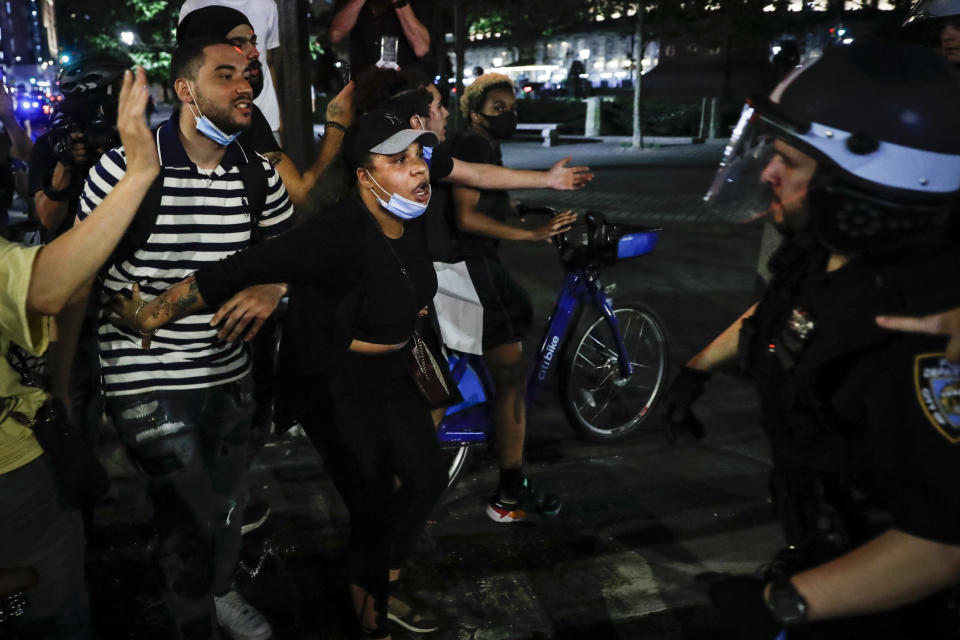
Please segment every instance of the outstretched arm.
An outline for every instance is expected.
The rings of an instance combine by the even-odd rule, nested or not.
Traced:
[[[807,602],[809,620],[815,620],[862,615],[900,607],[935,593],[960,581],[960,547],[922,538],[894,529],[888,531],[867,543],[828,563],[792,576],[791,581]]]
[[[526,229],[501,222],[478,210],[480,191],[467,187],[455,187],[453,192],[457,226],[464,231],[505,240],[527,240],[532,241],[547,240],[569,229],[576,219],[576,214],[568,211],[553,217],[546,225],[533,229]]]
[[[738,355],[740,329],[745,319],[753,315],[757,306],[756,302],[706,347],[689,360],[686,367],[703,371],[711,371],[718,367],[731,361]]]
[[[472,163],[454,158],[453,170],[444,180],[460,185],[481,189],[534,189],[547,188],[557,190],[575,190],[585,187],[593,178],[593,174],[589,172],[589,167],[582,166],[570,167],[564,166],[573,159],[568,157],[556,162],[549,171],[515,170],[491,164]]]
[[[200,311],[207,306],[197,287],[195,275],[191,275],[165,291],[148,303],[141,298],[139,284],[133,283],[130,298],[117,294],[108,303],[112,311],[111,321],[118,325],[132,330],[141,335],[143,348],[149,348],[153,333],[158,329],[181,318]]]
[[[877,316],[876,321],[880,327],[894,330],[944,335],[950,336],[950,340],[947,346],[946,354],[948,359],[954,362],[960,362],[960,307],[942,313],[921,317],[907,317]]]
[[[45,314],[58,314],[79,289],[89,281],[113,251],[136,212],[142,199],[160,170],[158,158],[150,131],[143,116],[149,94],[144,70],[139,66],[135,75],[127,70],[124,76],[120,96],[117,125],[126,154],[127,169],[124,176],[88,218],[75,224],[73,228],[39,251],[36,258],[28,292],[27,305],[28,310]]]

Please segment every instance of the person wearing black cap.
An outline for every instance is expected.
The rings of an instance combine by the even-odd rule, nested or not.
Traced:
[[[296,349],[305,387],[316,391],[301,399],[298,415],[322,454],[350,512],[352,528],[347,558],[351,596],[362,629],[366,637],[389,638],[388,618],[410,630],[429,633],[437,624],[393,581],[447,480],[427,402],[414,385],[407,368],[414,325],[437,291],[436,275],[426,249],[424,229],[419,219],[431,198],[430,174],[422,149],[439,143],[434,132],[413,129],[395,113],[380,110],[363,114],[345,136],[343,153],[352,170],[356,191],[342,203],[307,221],[293,233],[206,266],[141,307],[138,291],[129,299],[115,299],[116,322],[144,334],[147,345],[153,330],[178,318],[224,301],[248,284],[281,280],[313,290],[314,296],[292,295],[288,318],[296,327]],[[213,317],[228,341],[250,333],[244,321],[235,322],[223,306]]]
[[[278,144],[264,115],[254,103],[250,127],[241,133],[239,140],[240,144],[262,155],[268,159],[282,179],[291,201],[299,210],[308,204],[310,194],[321,175],[339,151],[343,133],[350,124],[352,117],[351,110],[341,105],[349,103],[354,84],[350,83],[327,105],[327,124],[321,148],[313,165],[301,173],[291,159]],[[248,59],[247,77],[256,99],[264,89],[264,78],[256,34],[247,16],[234,8],[218,5],[211,5],[189,12],[178,25],[176,38],[178,46],[185,41],[204,36],[224,36],[238,47]]]

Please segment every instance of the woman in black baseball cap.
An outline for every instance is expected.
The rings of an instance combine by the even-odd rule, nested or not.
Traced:
[[[420,634],[437,629],[435,621],[388,581],[402,565],[432,507],[446,486],[446,475],[428,405],[407,371],[414,325],[436,293],[437,279],[427,251],[421,216],[431,198],[429,171],[422,148],[439,143],[431,131],[409,129],[409,124],[390,111],[371,111],[360,118],[344,135],[344,153],[357,187],[352,197],[308,220],[291,232],[203,268],[144,305],[136,287],[132,299],[116,299],[117,322],[142,333],[145,345],[156,328],[211,305],[221,305],[211,322],[222,323],[221,337],[228,340],[250,339],[259,327],[230,304],[231,296],[250,284],[284,282],[294,284],[287,319],[298,343],[292,346],[303,375],[297,415],[323,458],[350,512],[352,530],[346,558],[352,601],[365,637],[390,638],[388,618]],[[387,609],[391,594],[405,606]]]

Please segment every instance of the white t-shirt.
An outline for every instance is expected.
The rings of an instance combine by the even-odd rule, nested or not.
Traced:
[[[264,86],[262,92],[254,101],[262,112],[273,131],[278,131],[280,122],[280,114],[279,105],[270,70],[266,60],[266,52],[280,47],[278,19],[278,12],[275,0],[186,0],[180,10],[178,24],[189,13],[197,9],[213,5],[227,6],[243,13],[250,21],[258,42],[257,46],[261,53],[262,73]]]

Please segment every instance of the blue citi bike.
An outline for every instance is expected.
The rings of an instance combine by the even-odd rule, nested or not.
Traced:
[[[668,347],[666,333],[654,312],[641,303],[613,301],[615,284],[604,285],[600,278],[604,268],[626,259],[651,253],[657,243],[659,229],[608,222],[601,212],[588,212],[581,223],[552,239],[566,275],[527,377],[525,404],[530,408],[557,369],[561,401],[568,421],[579,434],[591,441],[604,443],[616,441],[632,434],[650,415],[664,387],[668,368]],[[467,466],[472,446],[487,441],[493,431],[492,413],[493,381],[481,355],[449,351],[450,370],[464,401],[448,409],[437,433],[448,462],[448,487],[453,487]],[[548,207],[520,207],[521,214],[557,215],[557,211]]]

